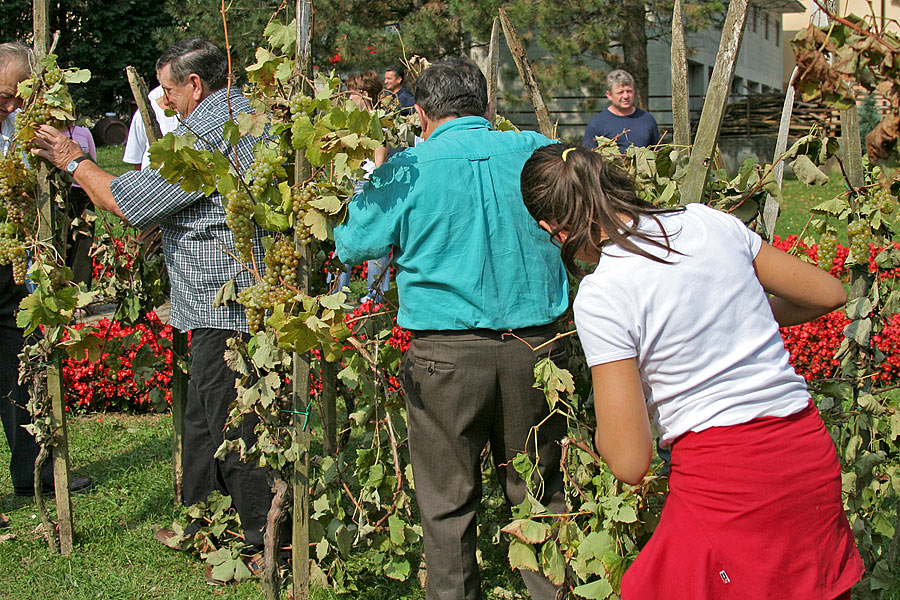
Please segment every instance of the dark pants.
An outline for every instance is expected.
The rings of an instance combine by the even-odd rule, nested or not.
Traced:
[[[410,451],[417,499],[422,517],[427,571],[427,600],[469,600],[481,598],[480,579],[476,558],[476,514],[482,495],[480,454],[489,441],[500,485],[509,504],[516,505],[525,500],[526,484],[514,470],[510,462],[526,448],[533,457],[539,453],[543,489],[537,498],[554,513],[566,511],[563,480],[559,467],[561,449],[559,442],[566,433],[566,420],[559,414],[542,424],[536,437],[528,438],[532,427],[543,421],[550,414],[543,391],[533,388],[535,363],[552,351],[553,358],[561,357],[562,348],[557,343],[536,353],[520,340],[492,331],[421,333],[414,338],[404,358],[403,375],[407,401]],[[557,588],[539,573],[521,572],[533,599],[544,600],[556,598]],[[557,330],[554,324],[515,332],[533,347],[553,338]]]
[[[25,430],[23,426],[31,423],[31,416],[25,407],[29,398],[27,388],[18,384],[19,366],[18,356],[24,344],[23,331],[15,327],[0,325],[0,414],[11,454],[10,471],[13,486],[16,493],[28,495],[34,492],[34,464],[40,448],[32,435]],[[41,475],[45,487],[53,487],[52,461],[47,459]]]
[[[227,365],[224,359],[227,340],[237,335],[247,336],[235,331],[203,328],[192,330],[191,347],[191,375],[185,412],[183,497],[186,506],[204,501],[211,492],[216,490],[229,495],[240,516],[247,543],[262,549],[266,517],[273,495],[266,470],[254,464],[241,461],[237,453],[230,452],[223,461],[215,459],[214,454],[225,438],[223,433],[231,404],[236,397],[235,383],[237,375]],[[258,421],[255,415],[246,415],[240,430],[228,434],[228,439],[242,438],[249,447],[256,442],[254,428]]]

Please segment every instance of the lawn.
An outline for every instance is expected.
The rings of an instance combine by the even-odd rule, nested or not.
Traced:
[[[42,536],[35,529],[39,522],[32,499],[14,497],[7,469],[10,454],[5,443],[0,446],[0,511],[10,519],[9,527],[0,530],[0,598],[4,600],[41,598],[74,600],[149,599],[184,600],[223,597],[238,599],[260,599],[262,590],[254,580],[236,586],[210,587],[203,578],[205,566],[197,556],[171,550],[152,540],[155,529],[168,525],[180,514],[173,502],[171,459],[171,418],[167,415],[134,415],[107,413],[74,417],[70,421],[71,466],[74,474],[92,477],[98,485],[87,494],[73,496],[76,540],[75,552],[69,556],[51,554]],[[485,598],[525,598],[521,582],[507,567],[505,546],[494,546],[483,539]],[[360,586],[366,600],[420,599],[425,596],[415,579],[403,584],[386,579],[363,579]],[[314,600],[332,600],[339,597],[327,590],[313,590]],[[365,567],[357,560],[351,571]]]

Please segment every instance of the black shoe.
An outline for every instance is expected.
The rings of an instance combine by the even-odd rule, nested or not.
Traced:
[[[95,483],[90,478],[76,476],[70,478],[70,482],[69,489],[72,494],[80,494],[88,492],[94,487]],[[15,496],[28,497],[34,496],[34,491],[32,487],[27,489],[15,489]],[[43,487],[43,495],[52,497],[55,496],[55,489],[52,483],[48,484],[45,483]]]

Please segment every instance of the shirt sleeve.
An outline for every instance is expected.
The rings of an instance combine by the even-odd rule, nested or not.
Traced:
[[[410,164],[401,153],[374,170],[359,192],[350,200],[346,220],[334,229],[336,248],[339,257],[344,263],[352,265],[360,263],[365,260],[379,258],[388,253],[392,246],[399,245],[399,233],[404,205],[410,202],[409,196],[412,186],[412,170]]]
[[[155,170],[147,168],[140,171],[130,171],[113,179],[110,183],[110,189],[119,208],[127,220],[135,227],[142,229],[159,222],[191,205],[204,197],[201,192],[185,192],[178,183],[170,183]]]
[[[603,285],[596,284],[587,277],[579,288],[573,307],[577,332],[589,367],[634,357],[638,355],[638,327],[633,314],[633,307],[623,300],[624,296],[615,292],[609,280],[605,279]]]

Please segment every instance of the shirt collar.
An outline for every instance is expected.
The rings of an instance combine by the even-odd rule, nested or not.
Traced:
[[[486,118],[475,116],[466,116],[464,117],[458,117],[444,123],[434,130],[429,138],[429,142],[447,131],[455,130],[492,129],[491,123]]]

